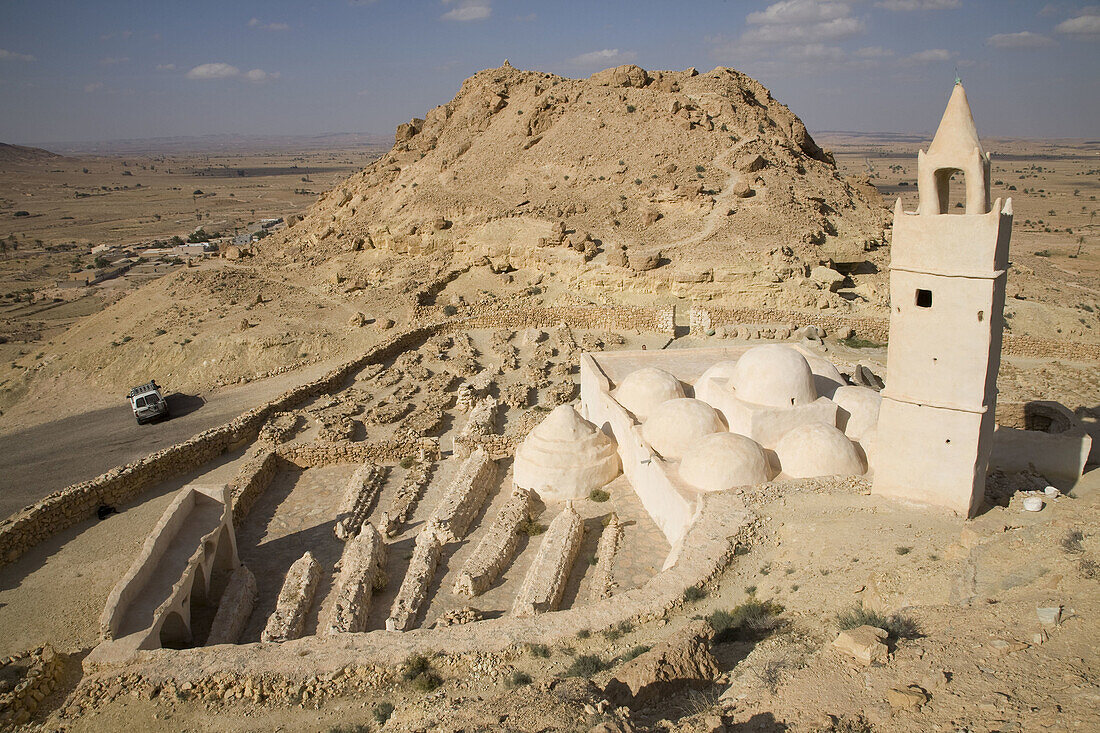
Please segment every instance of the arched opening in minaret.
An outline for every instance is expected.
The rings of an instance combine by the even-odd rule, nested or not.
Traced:
[[[966,203],[966,173],[959,168],[944,168],[936,170],[935,175],[936,196],[938,203],[938,213],[943,214],[955,213],[960,214],[965,213]],[[958,185],[952,186],[953,181]]]

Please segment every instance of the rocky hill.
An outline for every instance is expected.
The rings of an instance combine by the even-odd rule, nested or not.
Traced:
[[[30,164],[59,159],[64,157],[47,150],[40,148],[0,143],[0,166],[11,165]]]
[[[587,274],[661,268],[653,277],[683,283],[803,280],[822,261],[878,260],[888,216],[869,181],[844,180],[830,155],[815,143],[798,117],[755,80],[735,70],[648,72],[634,65],[612,68],[579,80],[515,68],[507,64],[469,77],[453,100],[397,128],[395,145],[388,154],[321,197],[312,210],[277,243],[279,256],[318,263],[348,252],[375,248],[403,254],[480,253],[507,257],[514,267],[569,262]],[[792,307],[811,305],[795,297]]]

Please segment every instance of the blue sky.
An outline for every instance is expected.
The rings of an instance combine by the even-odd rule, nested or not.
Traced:
[[[398,123],[450,99],[468,75],[508,59],[514,66],[580,77],[623,62],[651,69],[734,67],[758,78],[813,129],[931,133],[941,113],[958,66],[983,135],[1038,137],[1100,137],[1100,4],[1022,0],[559,0],[316,0],[309,2],[230,0],[219,2],[0,0],[0,142],[30,143],[213,134],[314,134],[326,132],[388,132]]]

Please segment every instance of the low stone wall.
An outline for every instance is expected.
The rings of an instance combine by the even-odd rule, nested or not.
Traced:
[[[237,644],[251,614],[258,595],[257,583],[253,574],[245,565],[240,565],[233,572],[227,585],[220,598],[218,607],[207,638],[206,645]]]
[[[407,631],[415,620],[421,606],[426,598],[428,589],[434,577],[441,554],[442,544],[437,525],[430,520],[416,536],[413,554],[401,586],[394,600],[389,617],[386,622],[386,631]]]
[[[428,439],[350,443],[330,443],[321,441],[305,444],[293,444],[280,446],[277,450],[279,456],[289,463],[299,468],[309,468],[339,464],[347,464],[372,462],[379,463],[397,463],[404,459],[415,459],[423,454],[431,460],[438,460],[440,456],[440,449],[437,441]]]
[[[269,487],[282,462],[275,450],[259,444],[259,450],[243,464],[228,486],[234,523],[239,526],[242,519],[247,515],[256,499]]]
[[[21,680],[9,691],[0,694],[0,729],[18,726],[28,722],[37,710],[40,702],[56,688],[65,672],[62,660],[49,644],[9,657],[0,662],[0,678],[18,674],[17,667],[22,666]]]
[[[594,571],[588,598],[588,603],[595,603],[611,596],[614,588],[613,575],[613,563],[620,544],[623,528],[616,514],[612,513],[609,520],[602,533],[598,543],[596,555],[597,561]]]
[[[393,496],[389,509],[382,514],[380,525],[380,531],[384,536],[389,537],[398,534],[402,525],[409,519],[425,488],[428,484],[434,471],[434,463],[430,462],[424,454],[414,464],[410,466],[401,485]]]
[[[370,524],[365,523],[360,533],[347,542],[339,563],[340,570],[334,585],[334,602],[327,619],[323,622],[321,633],[330,634],[364,631],[371,604],[373,589],[384,586],[385,578],[384,570],[386,546],[380,533]]]
[[[337,539],[346,541],[359,533],[378,498],[389,472],[389,468],[376,466],[372,463],[367,463],[357,468],[348,482],[338,512],[334,530]]]
[[[858,337],[884,344],[889,340],[889,319],[866,316],[846,315],[827,313],[806,313],[766,308],[740,308],[692,305],[690,320],[693,331],[697,327],[704,332],[723,324],[741,324],[792,323],[798,326],[815,325],[823,328],[827,334],[832,334],[843,328],[851,327]],[[1003,338],[1003,352],[1012,356],[1054,358],[1085,362],[1100,362],[1100,343],[1089,343],[1043,338],[1021,334],[1005,332]]]
[[[443,496],[428,521],[437,525],[442,542],[456,542],[464,537],[473,519],[481,509],[496,476],[496,463],[491,459],[486,451],[479,449],[465,459],[448,486]]]
[[[674,328],[674,307],[612,306],[559,306],[536,308],[509,308],[486,304],[460,306],[418,306],[413,309],[413,322],[445,320],[452,313],[449,329],[496,328],[524,329],[529,328],[545,328],[563,322],[575,329],[610,330],[636,330],[672,333]]]
[[[512,607],[512,614],[516,616],[531,616],[555,610],[560,602],[569,573],[573,565],[583,537],[584,525],[580,517],[573,508],[571,502],[567,502],[566,506],[551,523],[539,547],[535,558],[526,575]]]
[[[516,486],[511,496],[500,510],[473,553],[464,564],[454,587],[455,593],[473,596],[483,594],[511,563],[519,537],[519,527],[528,517],[532,502],[531,491]]]
[[[279,594],[275,609],[269,618],[261,636],[262,642],[282,642],[299,638],[303,633],[306,617],[312,604],[321,575],[321,567],[312,554],[308,551],[291,565]]]

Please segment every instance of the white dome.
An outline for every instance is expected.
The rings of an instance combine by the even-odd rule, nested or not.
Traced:
[[[761,446],[748,437],[735,433],[719,432],[705,436],[684,454],[679,470],[680,476],[685,482],[702,491],[723,491],[734,487],[765,483],[768,479],[767,460]]]
[[[808,404],[816,400],[818,396],[814,384],[812,371],[805,357],[792,347],[778,344],[755,347],[745,352],[737,362],[734,379],[737,397],[743,401],[773,407],[787,407]]]
[[[725,430],[725,426],[716,410],[706,403],[699,400],[687,398],[679,398],[666,401],[656,407],[643,426],[642,430],[644,438],[656,452],[666,459],[679,459],[702,438],[709,434]]]
[[[730,381],[731,385],[736,373],[737,361],[722,361],[714,364],[705,370],[701,376],[695,382],[696,385],[701,385],[708,379],[712,377],[722,378]]]
[[[804,478],[833,475],[844,476],[864,474],[864,466],[853,443],[837,428],[820,423],[809,423],[794,428],[782,437],[774,450],[780,462],[783,473],[793,478]]]
[[[684,390],[679,380],[667,371],[652,367],[647,367],[631,372],[612,394],[621,405],[634,414],[639,421],[645,421],[653,410],[660,404],[668,400],[684,397]]]
[[[832,398],[838,406],[838,426],[850,439],[860,441],[862,437],[876,427],[881,403],[881,396],[879,392],[862,386],[847,385],[837,389]]]
[[[823,358],[803,353],[813,375],[813,381],[817,395],[826,397],[831,399],[837,389],[847,384],[844,378],[832,363]]]
[[[513,479],[516,485],[536,492],[544,502],[583,498],[592,490],[606,484],[619,474],[620,462],[615,444],[593,424],[583,419],[571,405],[561,405],[553,410],[539,425],[532,430],[516,450],[513,471]]]

